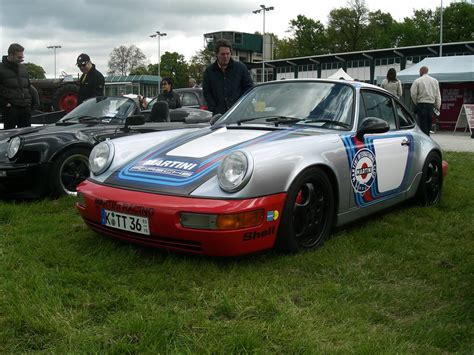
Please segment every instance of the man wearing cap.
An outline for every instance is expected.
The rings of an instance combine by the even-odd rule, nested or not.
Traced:
[[[31,124],[31,91],[29,78],[26,68],[22,63],[24,59],[24,47],[16,43],[12,43],[8,49],[8,55],[3,57],[0,66],[0,111],[2,112],[4,124],[4,129],[11,129],[17,127],[29,127]]]
[[[78,99],[78,104],[80,104],[84,101],[88,99],[93,97],[104,96],[104,92],[105,80],[103,75],[96,69],[95,64],[91,64],[90,57],[86,54],[80,54],[77,59],[77,65],[81,71],[82,75],[80,79],[80,85]]]

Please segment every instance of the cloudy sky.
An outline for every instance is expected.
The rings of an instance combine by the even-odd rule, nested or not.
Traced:
[[[157,63],[158,47],[157,39],[148,36],[156,31],[167,32],[167,37],[161,37],[160,46],[161,55],[167,51],[181,53],[187,61],[204,46],[203,33],[227,30],[252,33],[263,30],[263,15],[251,13],[262,4],[275,7],[273,11],[266,12],[265,21],[265,31],[274,33],[280,38],[288,37],[289,21],[301,14],[326,24],[329,13],[333,8],[348,7],[348,0],[292,0],[267,0],[263,1],[251,0],[143,0],[139,1],[127,0],[0,0],[0,42],[1,54],[5,55],[10,43],[17,42],[25,47],[25,62],[30,62],[40,65],[45,69],[47,77],[54,77],[54,50],[46,47],[54,45],[62,46],[56,53],[57,76],[62,72],[75,75],[79,72],[74,65],[77,56],[82,52],[89,54],[99,70],[105,74],[107,70],[107,63],[112,49],[122,45],[128,46],[134,44],[146,55],[148,63]],[[393,1],[365,0],[370,11],[380,10],[391,14],[398,22],[413,15],[413,11],[419,9],[435,9],[441,5],[441,0],[399,0]],[[443,0],[443,7],[448,6],[453,0]]]

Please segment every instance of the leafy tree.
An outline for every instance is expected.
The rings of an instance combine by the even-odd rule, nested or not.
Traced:
[[[365,31],[368,24],[368,14],[369,12],[364,0],[352,0],[347,3],[351,7],[335,9],[330,12],[327,31],[328,37],[332,39],[329,44],[330,52],[340,52],[355,51],[363,49]]]
[[[435,13],[431,10],[414,10],[414,16],[410,18],[405,18],[403,22],[400,26],[400,33],[397,42],[397,46],[406,46],[421,45],[435,43],[439,40],[439,22],[435,18]]]
[[[131,72],[137,67],[144,66],[144,62],[146,57],[141,50],[134,45],[127,47],[122,45],[122,46],[113,49],[110,55],[110,59],[108,63],[109,68],[108,75],[126,75]]]
[[[212,51],[207,48],[204,48],[199,51],[192,57],[189,65],[188,66],[188,71],[189,77],[193,77],[197,83],[202,83],[203,79],[203,75],[206,68],[212,61],[214,54]]]
[[[365,40],[363,45],[364,49],[381,48],[389,48],[395,46],[399,28],[397,23],[389,13],[383,13],[379,10],[373,12],[369,12],[368,17],[368,24],[365,30],[365,34],[364,36]]]
[[[158,75],[158,65],[156,64],[149,64],[147,68],[147,71],[149,75]]]
[[[162,77],[170,77],[174,80],[174,88],[187,87],[188,79],[188,67],[183,55],[173,52],[172,53],[167,51],[161,57],[161,66],[160,73]]]
[[[474,39],[474,6],[465,2],[459,3],[452,2],[447,8],[443,10],[443,42],[453,42],[470,41]],[[439,11],[436,12],[436,20],[439,24]]]
[[[144,65],[136,68],[131,71],[130,71],[129,75],[145,75],[149,74],[148,69],[148,68]]]
[[[45,79],[45,73],[44,69],[40,66],[29,62],[24,64],[26,67],[30,79]]]
[[[295,53],[296,49],[295,39],[291,38],[286,38],[280,39],[277,37],[275,37],[275,51],[274,58],[276,59],[280,59],[296,57]]]
[[[290,21],[289,31],[294,37],[292,43],[294,52],[294,56],[308,56],[310,55],[327,53],[327,42],[326,32],[323,24],[319,21],[311,19],[303,15],[298,15],[296,19]]]

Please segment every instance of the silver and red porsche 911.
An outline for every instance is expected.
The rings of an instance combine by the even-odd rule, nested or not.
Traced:
[[[424,205],[432,205],[440,202],[443,178],[447,168],[439,145],[421,131],[410,113],[398,99],[378,87],[358,82],[295,79],[271,82],[256,86],[236,103],[229,111],[208,127],[151,133],[105,141],[95,147],[90,156],[91,176],[79,186],[77,207],[87,225],[97,232],[119,239],[154,247],[190,253],[223,256],[241,255],[275,247],[281,251],[292,252],[316,247],[326,239],[333,228],[371,214],[408,199],[413,199]]]

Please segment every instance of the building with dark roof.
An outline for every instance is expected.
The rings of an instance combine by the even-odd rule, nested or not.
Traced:
[[[428,57],[439,57],[440,47],[439,43],[430,45],[424,45],[360,51],[280,59],[266,61],[265,66],[271,71],[270,78],[276,79],[303,78],[326,78],[341,68],[345,70],[351,77],[357,80],[372,83],[376,83],[377,76],[385,76],[389,68],[395,68],[397,72],[407,68],[415,64]],[[469,42],[447,43],[442,45],[442,56],[469,55],[474,54],[474,41]],[[249,68],[254,68],[258,71],[258,64],[252,63],[246,63]]]

